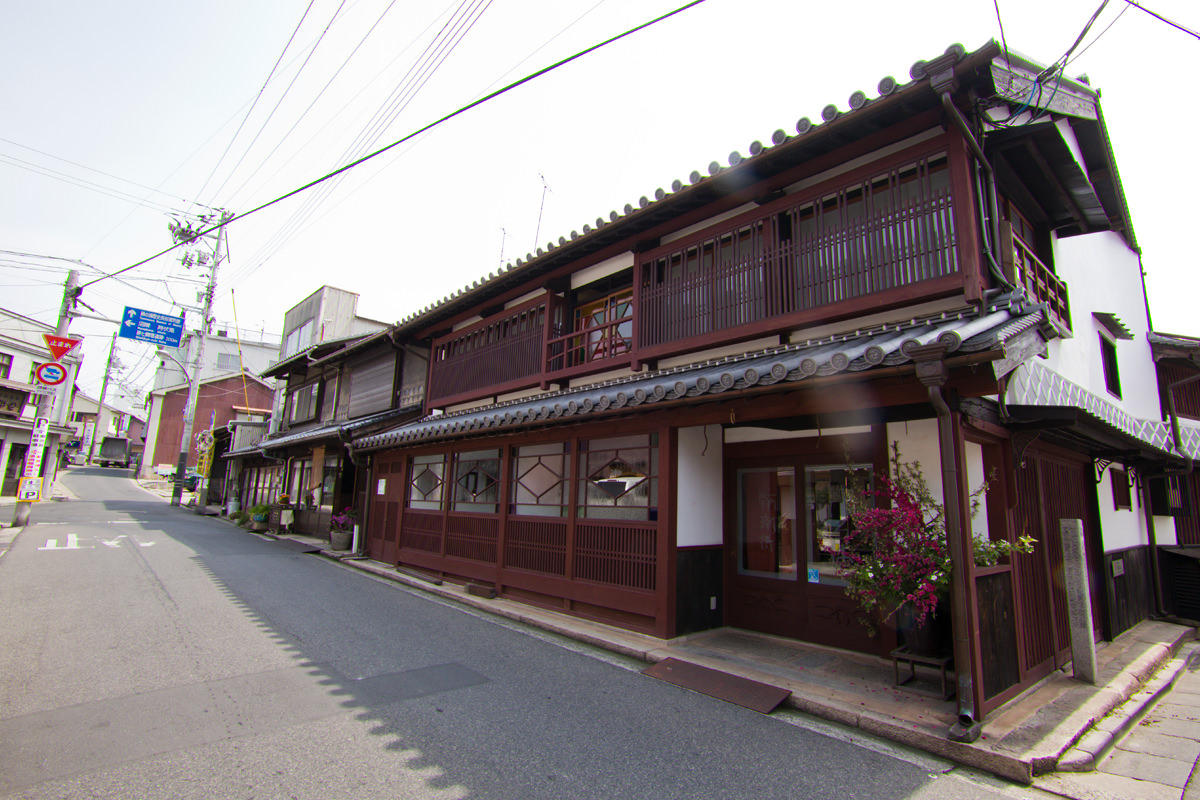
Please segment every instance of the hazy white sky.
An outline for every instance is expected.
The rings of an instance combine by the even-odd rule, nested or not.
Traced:
[[[166,248],[171,211],[201,210],[195,202],[242,212],[332,170],[357,154],[392,141],[497,87],[680,5],[683,0],[316,0],[249,117],[251,106],[306,9],[309,0],[112,0],[51,0],[35,3],[6,0],[0,39],[0,304],[51,323],[56,315],[66,263],[13,253],[76,259],[110,272]],[[870,97],[884,75],[906,83],[912,62],[934,57],[955,41],[972,50],[1001,35],[993,0],[790,2],[783,0],[709,0],[689,11],[509,93],[353,171],[327,193],[317,189],[229,227],[230,259],[220,270],[216,318],[231,322],[234,298],[241,328],[279,334],[283,311],[325,282],[361,294],[359,314],[391,322],[552,241],[707,166],[795,124],[862,88]],[[1194,154],[1199,113],[1190,92],[1200,41],[1118,0],[1111,0],[1066,71],[1098,86],[1144,258],[1154,323],[1159,330],[1200,336],[1195,304],[1194,188],[1200,177]],[[1008,46],[1046,64],[1063,55],[1100,0],[998,0]],[[118,316],[125,305],[170,312],[173,302],[195,305],[197,288],[177,260],[166,257],[126,274],[127,284],[108,280],[88,288],[83,298],[105,315]],[[82,387],[97,393],[111,325],[79,319],[71,331],[87,335]],[[122,340],[119,350],[127,384],[147,384],[155,365],[149,345]],[[1143,4],[1194,30],[1200,29],[1200,7],[1192,0],[1148,0]],[[431,45],[439,32],[456,47]]]

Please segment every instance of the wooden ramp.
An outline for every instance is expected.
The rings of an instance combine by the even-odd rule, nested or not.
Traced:
[[[755,681],[673,658],[668,658],[643,670],[644,674],[687,689],[713,697],[766,714],[774,710],[791,693],[786,689]]]

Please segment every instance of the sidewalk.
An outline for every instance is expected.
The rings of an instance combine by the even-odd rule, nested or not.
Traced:
[[[1152,800],[1200,800],[1200,777],[1196,777],[1200,746],[1200,645],[1188,644],[1172,666],[1178,670],[1163,672],[1176,676],[1174,684],[1163,686],[1158,701],[1149,707],[1131,708],[1128,716],[1115,713],[1104,719],[1076,747],[1082,750],[1089,738],[1099,744],[1109,733],[1114,733],[1111,750],[1098,759],[1095,771],[1058,773],[1037,782],[1039,788],[1069,797],[1102,800],[1125,798]],[[1123,738],[1112,728],[1124,723],[1129,731]],[[1145,689],[1151,690],[1167,676],[1160,673]]]

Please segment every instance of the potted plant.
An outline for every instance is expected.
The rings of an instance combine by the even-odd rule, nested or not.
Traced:
[[[268,522],[270,510],[270,505],[260,503],[252,506],[249,512],[250,518],[252,522],[251,529],[255,531],[266,531],[268,527]]]
[[[353,531],[357,523],[357,512],[351,507],[346,507],[340,513],[336,513],[331,516],[330,545],[332,550],[347,550],[351,549]]]
[[[892,443],[891,478],[880,477],[878,490],[848,499],[851,505],[850,524],[839,551],[833,554],[839,577],[846,582],[846,593],[863,610],[863,621],[874,634],[876,624],[894,619],[909,649],[928,654],[944,649],[949,637],[948,598],[952,569],[943,505],[933,498],[918,463],[901,461],[898,443]],[[1036,540],[1021,535],[1015,543],[1004,540],[990,540],[974,536],[974,562],[979,566],[992,566],[1012,552],[1031,553]],[[976,516],[987,482],[970,495],[970,519]]]

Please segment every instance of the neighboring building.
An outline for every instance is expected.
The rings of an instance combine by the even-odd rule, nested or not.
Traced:
[[[1060,79],[992,43],[970,54],[956,48],[913,67],[911,83],[881,80],[878,98],[855,93],[846,112],[834,107],[761,145],[615,212],[400,323],[387,334],[392,341],[431,354],[422,418],[378,432],[353,432],[352,455],[371,455],[365,548],[371,557],[463,583],[483,584],[503,596],[666,638],[725,624],[885,656],[897,643],[894,629],[870,638],[830,563],[847,525],[846,493],[887,476],[890,443],[921,465],[931,488],[964,521],[950,532],[970,554],[973,535],[1010,541],[1025,533],[1038,539],[1035,551],[980,569],[969,556],[954,568],[967,609],[960,624],[959,713],[974,721],[1071,659],[1058,519],[1083,519],[1096,637],[1108,640],[1149,614],[1155,544],[1175,544],[1177,509],[1150,504],[1153,491],[1200,453],[1196,438],[1176,452],[1160,409],[1137,246],[1095,91],[1082,82]],[[285,325],[284,359],[269,374],[288,375],[291,422],[325,423],[330,391],[313,382],[324,355],[288,362],[305,348],[303,326]],[[981,514],[970,517],[968,497],[986,484]]]
[[[200,382],[193,426],[194,434],[207,429],[220,429],[234,419],[263,419],[271,406],[274,390],[271,385],[251,374],[234,372],[210,377]],[[179,456],[184,414],[189,388],[187,382],[178,385],[156,389],[150,393],[145,449],[139,474],[144,477],[174,474]],[[192,468],[197,464],[198,452],[193,434],[193,441],[189,443],[187,465]]]
[[[295,511],[294,530],[327,537],[332,514],[348,507],[361,508],[366,488],[363,464],[345,445],[352,435],[369,432],[417,416],[422,410],[428,353],[398,345],[388,329],[370,334],[311,345],[270,367],[262,376],[283,382],[282,413],[271,434],[258,440],[244,441],[225,456],[236,465],[230,472],[238,488],[242,506],[278,502],[284,495]]]
[[[202,380],[215,376],[244,370],[253,374],[258,374],[279,357],[279,340],[262,333],[239,331],[218,327],[215,333],[206,336],[201,375]],[[198,340],[196,332],[189,332],[184,336],[179,348],[158,348],[159,365],[156,371],[153,390],[188,382],[188,378],[182,367],[191,368],[193,348]]]
[[[331,341],[348,339],[387,328],[387,323],[358,316],[356,312],[359,294],[325,285],[285,312],[282,340],[278,353],[278,360],[284,360],[309,347]]]
[[[30,442],[37,402],[34,371],[38,365],[52,360],[43,340],[43,334],[54,335],[54,327],[5,309],[0,309],[0,495],[7,496],[15,495]],[[51,484],[56,474],[60,449],[74,435],[70,425],[72,392],[80,361],[78,349],[61,360],[67,370],[66,379],[55,391],[41,473]]]

